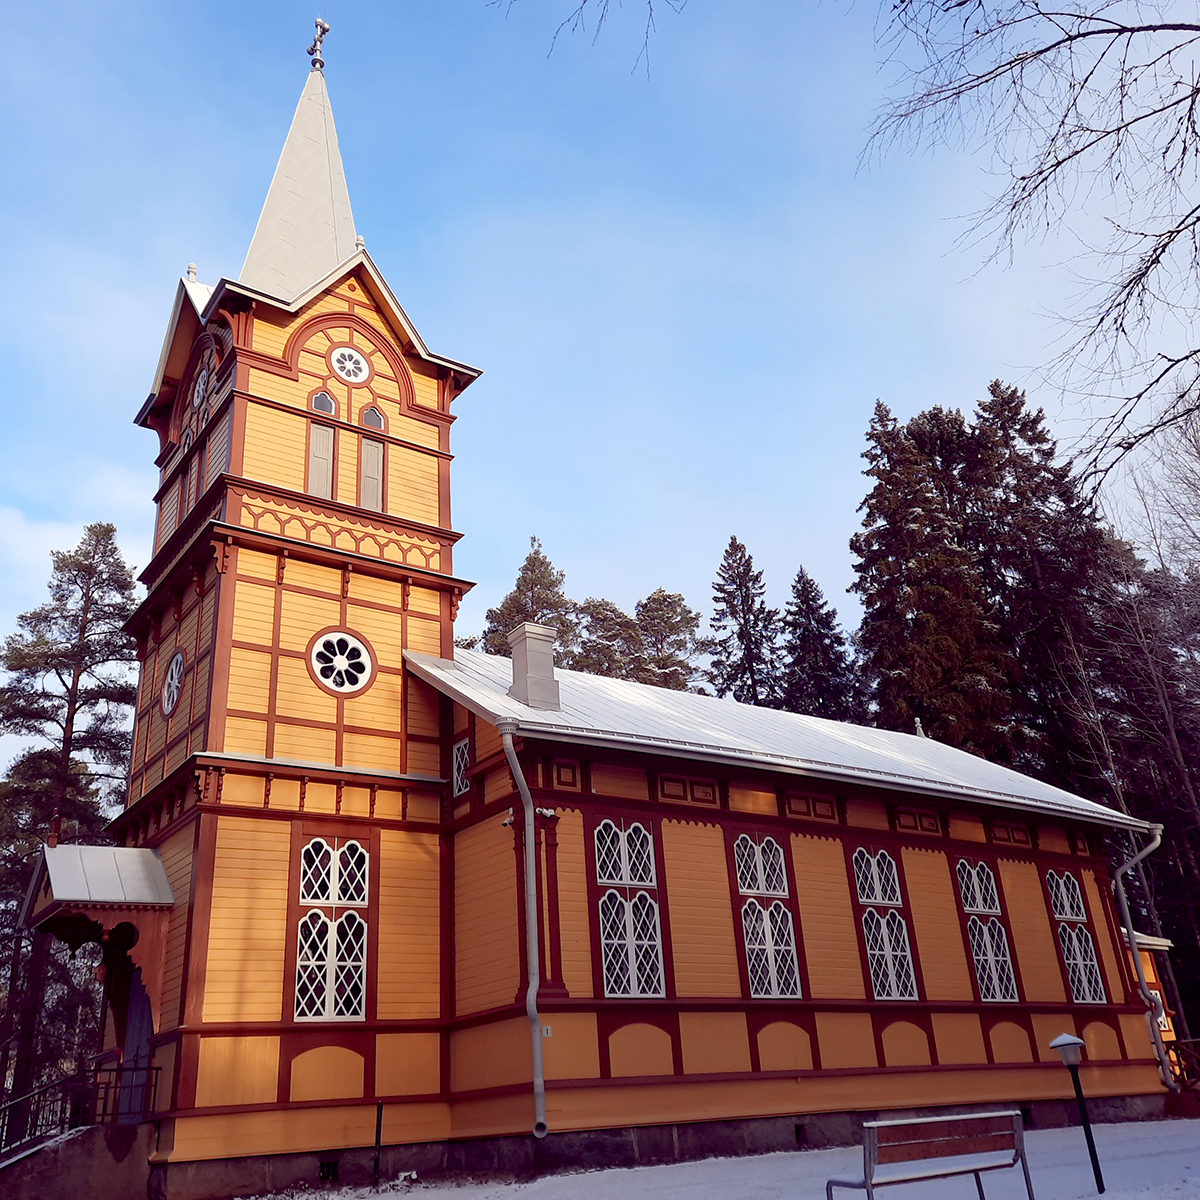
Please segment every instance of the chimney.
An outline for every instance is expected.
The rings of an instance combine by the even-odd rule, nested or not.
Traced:
[[[531,707],[555,710],[560,708],[559,686],[554,677],[553,648],[556,632],[553,628],[527,622],[519,625],[508,633],[507,639],[512,651],[513,681],[508,694]]]

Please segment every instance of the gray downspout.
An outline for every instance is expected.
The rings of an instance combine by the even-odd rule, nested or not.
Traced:
[[[547,1131],[541,1019],[537,1005],[538,992],[540,985],[540,942],[538,926],[538,900],[536,866],[535,812],[532,796],[515,751],[513,735],[517,730],[517,722],[510,720],[502,720],[497,722],[509,768],[521,797],[524,813],[524,878],[526,951],[528,978],[526,997],[526,1010],[531,1026],[535,1120],[532,1132],[536,1138],[545,1138]]]
[[[1163,829],[1161,823],[1149,826],[1152,837],[1151,842],[1117,869],[1113,877],[1114,889],[1139,985],[1139,993],[1149,1010],[1146,1016],[1164,1084],[1173,1091],[1179,1091],[1179,1085],[1174,1079],[1158,1025],[1158,1019],[1162,1013],[1162,1004],[1150,992],[1136,942],[1136,937],[1122,880],[1122,876],[1148,856],[1161,844]]]

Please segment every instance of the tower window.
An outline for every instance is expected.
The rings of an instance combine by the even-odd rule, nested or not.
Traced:
[[[326,499],[332,499],[333,492],[335,431],[332,427],[313,423],[310,429],[308,491],[311,495]]]
[[[364,437],[361,441],[360,458],[360,507],[376,511],[383,511],[384,444]]]
[[[313,410],[331,416],[336,415],[337,409],[336,403],[328,392],[320,391],[313,395],[310,402]]]
[[[386,424],[385,419],[382,413],[378,408],[371,406],[364,410],[361,416],[362,425],[381,431],[386,428]]]

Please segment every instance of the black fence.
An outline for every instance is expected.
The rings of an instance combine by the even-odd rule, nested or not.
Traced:
[[[0,1156],[4,1156],[72,1129],[99,1123],[138,1123],[155,1109],[159,1067],[94,1066],[0,1103]]]
[[[1170,1059],[1173,1075],[1182,1088],[1200,1089],[1200,1039],[1169,1041],[1165,1045]]]

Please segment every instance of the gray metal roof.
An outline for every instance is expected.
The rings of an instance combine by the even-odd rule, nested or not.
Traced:
[[[647,750],[683,757],[780,770],[811,778],[864,783],[1057,815],[1105,825],[1145,829],[1146,823],[932,739],[790,713],[556,668],[561,698],[561,710],[532,709],[506,694],[513,679],[510,659],[459,649],[454,661],[406,650],[405,659],[412,672],[488,721],[513,720],[521,733],[546,739]]]
[[[355,255],[356,232],[337,136],[323,73],[315,68],[309,73],[238,281],[278,298],[288,301]]]
[[[163,865],[156,851],[146,848],[76,845],[43,846],[45,870],[49,878],[52,900],[57,904],[117,906],[168,907],[174,905],[174,896]],[[34,881],[39,887],[42,871],[36,871]]]

